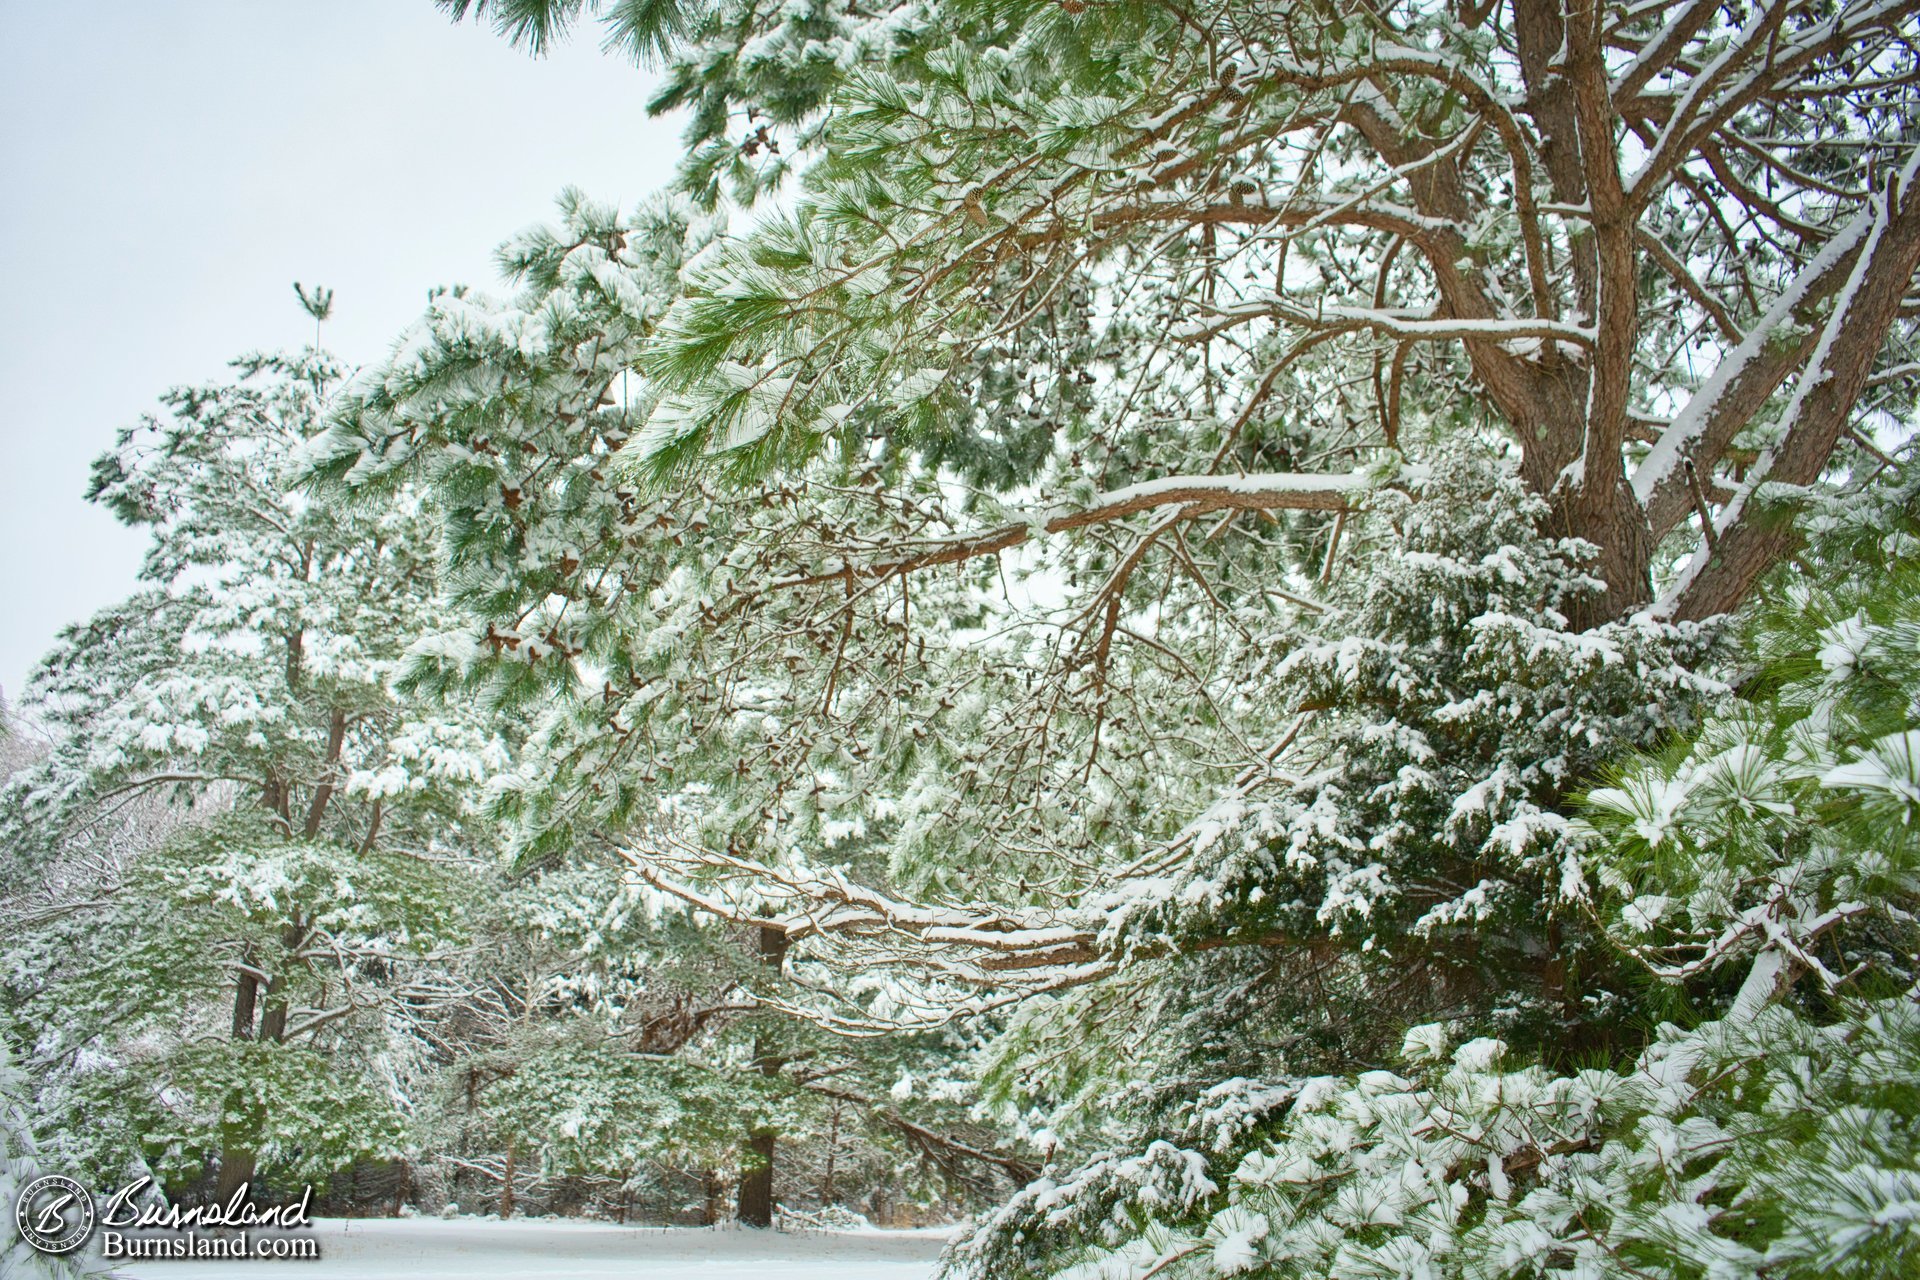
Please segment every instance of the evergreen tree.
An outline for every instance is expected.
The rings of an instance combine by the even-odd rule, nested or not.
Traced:
[[[1457,1039],[1486,1021],[1470,1017],[1411,1027],[1392,1070],[1224,1083],[1195,1093],[1141,1149],[1107,1153],[1035,1183],[955,1250],[954,1272],[972,1276],[1412,1276],[1605,1275],[1908,1276],[1920,1262],[1912,1211],[1920,1180],[1920,971],[1916,970],[1920,781],[1920,579],[1914,570],[1920,486],[1912,472],[1819,512],[1812,571],[1787,577],[1747,640],[1743,691],[1686,738],[1625,763],[1576,820],[1568,893],[1604,930],[1605,943],[1658,985],[1639,1009],[1667,1014],[1630,1062],[1555,1071],[1498,1038]]]
[[[480,783],[510,763],[501,737],[468,711],[407,697],[396,685],[406,644],[440,624],[433,512],[417,497],[361,510],[316,503],[290,487],[291,468],[342,374],[331,358],[313,351],[239,360],[234,381],[170,391],[167,418],[146,417],[95,463],[90,497],[151,536],[139,591],[66,632],[36,673],[27,698],[53,737],[49,752],[6,784],[7,839],[32,875],[14,888],[42,900],[8,942],[7,1021],[28,1047],[48,1125],[69,1164],[108,1179],[143,1161],[169,1181],[184,1183],[218,1160],[222,1198],[257,1176],[309,1180],[363,1155],[391,1153],[401,1132],[405,1080],[419,1054],[406,1029],[436,995],[419,976],[462,937],[491,836],[474,818]],[[174,832],[94,863],[83,894],[48,889],[75,867],[77,840],[137,802],[160,798],[179,815]]]
[[[26,1186],[47,1172],[39,1165],[33,1130],[33,1089],[14,1063],[10,1046],[0,1038],[0,1202],[16,1206]],[[66,1280],[100,1272],[88,1265],[87,1255],[50,1255],[40,1252],[19,1236],[13,1212],[0,1217],[0,1263],[5,1265],[5,1275],[23,1280]]]

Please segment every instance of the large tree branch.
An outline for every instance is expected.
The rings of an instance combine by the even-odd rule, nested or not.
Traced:
[[[1623,102],[1636,96],[1653,77],[1670,69],[1687,44],[1721,8],[1720,0],[1690,0],[1677,11],[1665,26],[1639,50],[1634,59],[1613,83],[1611,94],[1615,101]]]
[[[1725,358],[1661,434],[1636,471],[1632,483],[1656,538],[1664,536],[1693,509],[1684,465],[1690,461],[1699,471],[1710,471],[1736,434],[1754,418],[1789,375],[1807,358],[1817,338],[1812,329],[1812,309],[1846,282],[1875,223],[1874,210],[1867,209],[1836,231]]]
[[[1794,544],[1793,528],[1753,501],[1757,487],[1768,482],[1801,487],[1818,479],[1849,421],[1920,261],[1920,150],[1873,203],[1874,223],[1785,413],[1780,441],[1757,462],[1745,485],[1721,513],[1711,545],[1701,549],[1662,607],[1679,619],[1700,619],[1728,612],[1744,600],[1760,576]]]
[[[1827,21],[1783,43],[1778,33],[1791,3],[1760,7],[1732,44],[1687,85],[1649,155],[1627,184],[1631,197],[1639,208],[1649,204],[1671,172],[1740,110],[1764,99],[1781,84],[1801,85],[1806,71],[1822,58],[1856,47],[1873,31],[1909,20],[1920,8],[1911,0],[1881,0],[1877,3],[1841,4]],[[1735,73],[1764,50],[1760,65],[1740,76]]]

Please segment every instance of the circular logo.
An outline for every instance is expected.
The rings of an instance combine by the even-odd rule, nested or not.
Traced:
[[[89,1191],[75,1180],[59,1175],[48,1175],[34,1180],[22,1190],[15,1207],[16,1224],[20,1235],[36,1249],[49,1254],[66,1254],[81,1246],[89,1237],[95,1224],[95,1208]]]

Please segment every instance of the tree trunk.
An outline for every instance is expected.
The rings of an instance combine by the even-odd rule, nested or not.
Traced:
[[[256,1171],[251,1142],[243,1129],[237,1126],[224,1126],[216,1196],[224,1204],[243,1186],[251,1182]],[[259,983],[253,971],[257,961],[257,953],[250,947],[243,951],[241,961],[248,968],[238,971],[230,1031],[234,1040],[253,1039]]]
[[[267,986],[268,1003],[260,1023],[259,1038],[262,1042],[277,1043],[284,1038],[288,1015],[288,1003],[282,991],[284,982],[277,974]]]
[[[253,972],[243,969],[237,973],[237,985],[232,1018],[232,1037],[237,1040],[251,1039],[254,1032],[258,986],[258,981]],[[257,955],[250,946],[243,953],[240,961],[250,969],[256,967]]]
[[[738,1217],[743,1224],[762,1229],[771,1227],[773,1212],[773,1181],[776,1135],[772,1130],[763,1129],[752,1132],[747,1146],[758,1161],[742,1172],[738,1202]]]
[[[229,1131],[224,1140],[215,1195],[216,1200],[223,1205],[229,1201],[244,1188],[250,1186],[255,1174],[255,1157],[248,1143],[238,1134]]]
[[[267,1043],[278,1043],[284,1039],[288,1020],[289,1006],[283,973],[275,973],[268,983],[266,989],[267,1003],[259,1025],[258,1040]],[[291,922],[282,929],[281,942],[285,953],[278,967],[283,971],[292,964],[294,955],[305,940],[306,930],[296,911]]]
[[[769,1128],[758,1128],[749,1131],[749,1150],[756,1159],[742,1174],[738,1199],[739,1220],[750,1227],[767,1228],[772,1226],[774,1161],[777,1133]],[[758,955],[763,964],[777,969],[782,965],[788,944],[785,932],[778,928],[763,926],[758,929]],[[755,1066],[765,1077],[777,1076],[783,1063],[764,1036],[758,1036],[755,1045]]]
[[[506,1148],[504,1173],[498,1208],[499,1219],[505,1220],[511,1217],[514,1206],[513,1182],[515,1171],[515,1144],[510,1140]]]
[[[335,786],[337,772],[347,726],[347,718],[344,709],[334,708],[330,713],[322,777],[315,790],[303,828],[304,838],[313,839],[318,835]]]
[[[1652,600],[1651,564],[1653,541],[1646,515],[1636,500],[1624,477],[1615,477],[1605,484],[1563,486],[1552,495],[1553,510],[1550,526],[1555,532],[1585,540],[1597,547],[1597,556],[1587,569],[1606,584],[1602,592],[1568,602],[1569,622],[1579,632],[1627,616]]]
[[[703,1214],[703,1225],[714,1226],[720,1222],[723,1193],[722,1183],[717,1170],[707,1169],[702,1172],[702,1180],[705,1199]]]
[[[831,1107],[829,1141],[823,1181],[822,1196],[823,1205],[832,1205],[836,1199],[836,1171],[842,1104],[836,1099]]]

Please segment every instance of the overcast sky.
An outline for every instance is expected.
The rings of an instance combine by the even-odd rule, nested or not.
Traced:
[[[337,290],[325,341],[350,362],[375,360],[423,307],[429,287],[459,281],[493,286],[492,249],[515,230],[549,217],[554,195],[567,184],[628,206],[668,179],[680,123],[646,118],[649,77],[599,50],[591,33],[537,62],[472,24],[454,28],[429,0],[0,0],[0,686],[12,700],[59,628],[128,592],[143,540],[82,500],[90,460],[169,385],[218,376],[226,359],[250,349],[300,345],[312,332],[289,286],[296,279]]]

